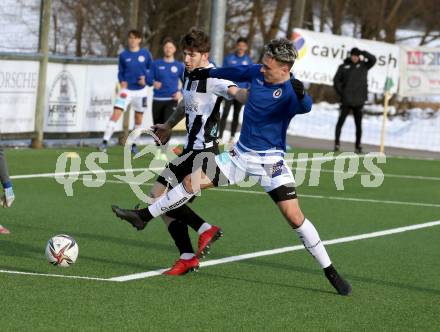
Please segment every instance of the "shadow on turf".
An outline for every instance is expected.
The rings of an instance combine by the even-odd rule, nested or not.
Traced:
[[[202,274],[207,275],[214,278],[218,278],[230,280],[242,281],[260,285],[265,285],[283,287],[299,289],[309,291],[334,295],[336,295],[336,293],[335,292],[319,289],[307,287],[303,287],[298,285],[295,285],[293,281],[292,284],[285,284],[281,283],[264,281],[239,277],[235,277],[217,274],[208,273],[204,273]],[[299,279],[298,282],[302,282]]]
[[[342,276],[346,277],[349,282],[353,283],[353,281],[363,282],[367,283],[374,284],[381,286],[386,286],[403,289],[421,292],[425,293],[434,294],[440,295],[440,290],[436,289],[420,287],[401,283],[374,279],[345,273],[341,271]],[[245,260],[238,262],[241,264],[245,264],[257,266],[269,267],[271,268],[297,272],[315,275],[319,275],[325,278],[323,273],[319,270],[314,269],[310,268],[297,267],[293,265],[285,264],[269,261],[259,259],[257,260],[249,259],[251,260]],[[354,284],[354,292],[356,286]],[[252,282],[258,282],[257,280]],[[291,286],[290,284],[285,286]]]

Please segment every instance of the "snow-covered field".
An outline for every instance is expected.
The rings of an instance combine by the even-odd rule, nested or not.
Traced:
[[[389,117],[386,125],[385,146],[433,151],[440,151],[440,112],[427,109],[410,109],[403,115],[395,115]],[[314,105],[311,112],[305,115],[297,115],[292,121],[288,130],[288,134],[321,139],[334,140],[334,135],[335,127],[339,114],[339,104],[330,104],[322,102]],[[363,123],[363,131],[362,142],[366,144],[379,145],[383,117],[380,115],[372,115],[364,114]],[[342,130],[341,141],[351,142],[355,142],[355,127],[353,117],[348,116]],[[380,105],[365,106],[366,113],[374,113],[379,114],[383,111]],[[392,108],[390,114],[395,113]]]

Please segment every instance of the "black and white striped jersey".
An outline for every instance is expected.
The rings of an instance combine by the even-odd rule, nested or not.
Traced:
[[[182,91],[185,107],[186,119],[187,141],[184,149],[190,149],[199,150],[211,147],[216,143],[217,137],[218,125],[220,117],[220,106],[223,98],[230,99],[227,92],[228,88],[232,86],[236,86],[236,84],[228,80],[213,78],[209,78],[205,80],[199,80],[193,81],[189,79],[187,73],[184,74],[184,82]],[[206,68],[213,68],[213,64],[209,64]]]

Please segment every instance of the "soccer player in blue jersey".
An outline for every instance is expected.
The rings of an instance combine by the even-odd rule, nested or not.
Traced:
[[[350,295],[352,286],[338,274],[330,259],[315,227],[304,215],[300,208],[294,185],[294,176],[284,160],[284,155],[286,148],[286,132],[292,118],[297,114],[307,113],[311,110],[312,100],[305,92],[303,84],[291,76],[290,71],[297,56],[297,51],[288,39],[275,39],[266,45],[261,65],[233,67],[214,69],[208,68],[194,70],[190,77],[194,80],[201,80],[209,77],[229,79],[233,81],[251,81],[251,86],[245,107],[242,127],[239,140],[232,150],[223,153],[215,157],[216,166],[214,170],[199,168],[190,175],[186,176],[182,182],[147,208],[140,210],[129,210],[113,207],[113,210],[117,216],[130,222],[148,222],[155,217],[183,205],[200,190],[224,183],[234,184],[240,182],[248,175],[257,178],[264,189],[275,202],[291,227],[295,230],[305,247],[323,269],[326,277],[340,295]]]
[[[230,109],[232,105],[234,109],[233,114],[233,118],[231,124],[231,132],[229,140],[230,143],[233,143],[236,131],[238,127],[239,117],[241,110],[243,105],[236,99],[231,100],[225,100],[224,107],[222,115],[220,122],[219,133],[219,138],[222,139]],[[246,38],[241,37],[237,39],[235,52],[228,54],[224,59],[223,66],[225,67],[247,65],[253,64],[253,61],[247,53],[248,47],[248,43]],[[239,88],[248,89],[250,86],[249,82],[235,82]]]
[[[131,105],[135,113],[135,129],[141,127],[143,119],[143,114],[147,108],[147,82],[149,78],[149,70],[152,63],[152,55],[147,49],[141,48],[142,36],[140,32],[136,30],[130,30],[128,34],[128,49],[124,50],[119,56],[118,77],[121,89],[115,101],[114,110],[103,136],[103,140],[99,147],[100,150],[106,152],[108,143],[123,112]],[[132,145],[132,153],[137,153],[137,148],[135,144]]]
[[[163,43],[163,58],[154,61],[151,68],[151,79],[153,83],[154,92],[153,97],[153,124],[162,124],[166,122],[169,117],[173,114],[178,101],[182,96],[179,86],[179,81],[183,81],[183,76],[185,69],[183,63],[175,60],[174,55],[176,51],[176,44],[172,39],[166,38]]]
[[[0,148],[0,181],[3,187],[4,192],[0,198],[0,203],[3,207],[7,208],[11,206],[15,198],[14,191],[13,193],[12,183],[9,176],[8,169],[5,156],[4,155],[2,146]],[[8,234],[11,232],[5,227],[0,224],[0,234]]]

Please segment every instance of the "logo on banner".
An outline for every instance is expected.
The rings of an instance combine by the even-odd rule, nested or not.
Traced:
[[[418,76],[416,76],[412,75],[414,76],[409,76],[407,80],[409,87],[414,89],[420,87],[421,83],[421,78]]]
[[[57,75],[51,86],[48,103],[49,105],[48,120],[48,126],[52,126],[69,127],[76,126],[77,122],[77,104],[78,100],[77,95],[77,91],[74,79],[70,72],[64,70]]]
[[[296,49],[298,52],[298,60],[304,57],[305,54],[307,50],[306,43],[304,37],[300,34],[298,32],[294,31],[293,34],[293,39],[294,45]]]

